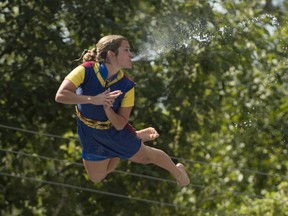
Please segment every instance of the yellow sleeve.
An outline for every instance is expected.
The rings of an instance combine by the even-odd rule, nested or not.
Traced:
[[[77,67],[70,72],[65,78],[66,79],[71,81],[76,87],[76,88],[80,86],[80,84],[84,82],[85,74],[85,68],[81,65]]]
[[[134,106],[134,102],[135,96],[134,97],[135,92],[134,87],[132,89],[127,92],[126,93],[122,101],[121,106],[122,107],[130,107]]]

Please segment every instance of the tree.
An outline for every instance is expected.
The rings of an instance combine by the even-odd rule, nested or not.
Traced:
[[[286,181],[287,165],[286,161],[287,123],[287,59],[287,13],[287,2],[277,6],[274,1],[259,2],[243,1],[227,1],[223,2],[190,0],[184,1],[163,0],[159,1],[114,1],[110,0],[88,1],[44,1],[38,2],[13,0],[1,2],[0,59],[1,66],[0,129],[1,162],[0,179],[1,185],[0,202],[1,214],[10,215],[205,215],[286,215]],[[180,189],[166,172],[152,165],[144,166],[123,162],[117,171],[111,174],[103,184],[94,185],[87,179],[80,158],[80,145],[77,140],[74,110],[71,106],[60,105],[54,102],[54,96],[59,85],[68,72],[78,64],[72,61],[78,58],[83,49],[92,47],[105,34],[121,34],[127,37],[141,61],[135,62],[132,71],[124,71],[136,81],[136,102],[131,121],[136,128],[154,126],[160,133],[160,138],[150,143],[168,152],[175,161],[183,161],[187,166],[192,182],[189,187]]]

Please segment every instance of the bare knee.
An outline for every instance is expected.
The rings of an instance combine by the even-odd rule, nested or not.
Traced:
[[[100,175],[102,176],[96,175],[92,175],[94,176],[89,176],[89,179],[94,183],[99,183],[103,181],[106,176],[107,175]]]
[[[98,161],[91,161],[83,160],[86,171],[89,178],[92,182],[97,183],[101,182],[106,176],[107,174],[107,168],[110,161],[109,158],[108,160]]]

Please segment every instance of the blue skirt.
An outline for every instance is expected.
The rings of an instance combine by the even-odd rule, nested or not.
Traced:
[[[130,127],[126,127],[122,130],[118,131],[113,127],[109,129],[104,130],[92,128],[86,125],[81,121],[77,117],[78,131],[78,137],[82,146],[82,159],[90,161],[98,161],[107,159],[115,157],[118,157],[122,159],[126,159],[130,158],[137,153],[141,146],[141,139],[137,137],[134,131],[132,131]]]

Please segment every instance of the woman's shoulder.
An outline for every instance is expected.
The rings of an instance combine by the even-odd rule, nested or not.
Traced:
[[[80,65],[86,68],[87,67],[94,67],[94,66],[96,62],[94,61],[86,61],[88,62],[84,62]]]

